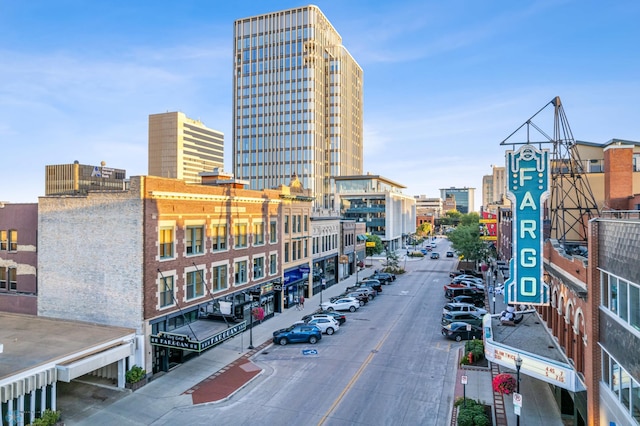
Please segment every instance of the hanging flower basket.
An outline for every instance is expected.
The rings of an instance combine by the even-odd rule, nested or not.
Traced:
[[[254,319],[258,321],[262,321],[263,320],[265,315],[264,310],[264,309],[260,307],[257,307],[252,309],[252,314]]]
[[[493,390],[502,394],[512,394],[516,389],[517,384],[515,379],[512,375],[505,373],[501,373],[494,377],[492,382]]]

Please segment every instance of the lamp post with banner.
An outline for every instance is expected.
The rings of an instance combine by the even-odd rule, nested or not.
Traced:
[[[519,354],[517,354],[517,358],[515,359],[515,363],[517,376],[516,380],[517,380],[516,392],[513,396],[514,400],[514,405],[516,412],[516,426],[520,426],[520,413],[522,405],[522,397],[520,393],[520,371],[523,361]]]

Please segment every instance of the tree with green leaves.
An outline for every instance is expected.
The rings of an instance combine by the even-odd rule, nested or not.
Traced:
[[[393,251],[387,250],[386,253],[386,260],[382,262],[382,266],[384,267],[383,272],[398,273],[403,273],[404,269],[399,266],[399,258],[397,254]]]
[[[459,211],[455,210],[450,210],[446,212],[445,212],[444,216],[440,218],[440,221],[441,225],[450,226],[457,226],[460,222],[462,215]]]
[[[382,243],[382,241],[379,236],[371,234],[366,234],[367,240],[367,242],[374,242],[375,246],[371,247],[370,248],[368,243],[366,249],[366,256],[369,257],[378,254],[382,253],[383,250],[384,252],[384,247]]]
[[[453,249],[455,250],[466,259],[471,260],[483,260],[486,256],[486,242],[480,239],[480,234],[478,225],[471,224],[469,225],[460,225],[458,226],[448,234],[448,239],[451,241]]]

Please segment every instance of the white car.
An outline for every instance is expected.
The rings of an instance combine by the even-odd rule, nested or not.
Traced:
[[[313,317],[306,323],[309,325],[314,325],[318,327],[324,333],[328,335],[332,335],[336,331],[339,329],[339,323],[334,318],[326,317]]]
[[[483,284],[484,280],[481,278],[466,274],[462,274],[457,276],[452,279],[452,283],[458,283],[464,280],[469,281],[474,281],[480,283],[478,284]]]
[[[334,311],[332,310],[341,311],[347,311],[354,312],[361,306],[358,300],[352,297],[343,297],[331,301],[322,303],[321,308],[328,311]]]

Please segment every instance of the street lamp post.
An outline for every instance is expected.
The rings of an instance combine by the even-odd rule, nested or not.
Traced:
[[[359,264],[359,259],[357,255],[356,258],[356,283],[358,282],[358,278]]]
[[[494,287],[493,303],[493,314],[497,313],[496,312],[496,306],[495,308],[496,300],[495,293],[495,289]]]
[[[516,369],[517,377],[517,384],[516,391],[519,395],[520,393],[520,371],[523,361],[519,354],[517,354],[517,358],[515,360]],[[517,419],[516,424],[516,426],[520,426],[520,414],[517,414],[516,419]]]
[[[253,350],[254,349],[253,342],[253,338],[252,334],[253,328],[253,301],[252,299],[250,306],[250,343],[248,347],[249,350]]]

